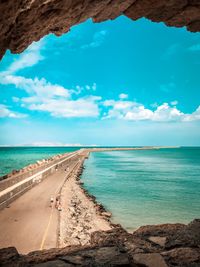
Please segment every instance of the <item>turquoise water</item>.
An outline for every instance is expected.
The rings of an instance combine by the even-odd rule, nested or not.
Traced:
[[[136,151],[125,151],[111,152],[91,153],[89,158],[85,163],[85,170],[82,176],[86,188],[91,193],[97,197],[97,201],[101,202],[107,209],[113,213],[113,222],[122,224],[127,230],[132,230],[142,225],[162,223],[173,223],[180,222],[187,223],[193,219],[200,217],[200,148],[178,148],[176,149],[146,150]]]
[[[83,148],[83,147],[0,147],[0,176],[2,176],[10,172],[14,169],[19,169],[36,162],[37,160],[46,159],[58,154],[59,154],[76,151],[77,150]]]
[[[57,154],[69,152],[77,150],[80,147],[0,147],[0,176],[4,175],[10,172],[14,169],[19,169],[24,167],[30,164],[34,163],[38,160],[45,159],[53,156]]]

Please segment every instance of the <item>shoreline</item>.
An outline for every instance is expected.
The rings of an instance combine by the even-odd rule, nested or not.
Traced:
[[[83,186],[84,184],[81,180],[81,176],[84,169],[83,163],[84,165],[85,157],[75,171],[66,181],[62,188],[61,193],[61,204],[63,208],[62,212],[60,214],[59,218],[60,223],[58,247],[61,248],[66,246],[77,245],[89,245],[92,233],[98,231],[107,231],[122,226],[118,224],[113,224],[110,219],[111,219],[112,213],[107,211],[104,206],[96,201],[96,197],[88,192]]]

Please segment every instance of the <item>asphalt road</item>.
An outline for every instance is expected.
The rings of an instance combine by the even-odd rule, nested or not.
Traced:
[[[67,175],[64,171],[64,167],[59,170],[28,191],[12,203],[11,203],[9,207],[0,211],[0,248],[15,246],[20,254],[25,254],[35,250],[52,248],[57,246],[58,215],[59,212],[53,204],[53,208],[50,207],[50,200],[51,196],[56,197],[56,193],[60,188]]]

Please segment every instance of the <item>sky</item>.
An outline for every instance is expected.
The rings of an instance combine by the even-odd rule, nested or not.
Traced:
[[[70,32],[60,37],[50,34],[32,45],[19,55],[11,54],[8,50],[0,64],[0,145],[43,145],[48,144],[55,145],[78,144],[85,145],[138,146],[145,145],[200,146],[200,33],[190,33],[184,28],[167,27],[162,23],[154,23],[145,19],[141,19],[136,22],[122,16],[112,21],[95,24],[90,20],[72,27]]]

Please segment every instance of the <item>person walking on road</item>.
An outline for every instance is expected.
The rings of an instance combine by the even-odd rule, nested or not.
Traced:
[[[56,198],[55,208],[58,209],[60,202],[60,195],[57,195]]]
[[[55,197],[51,196],[50,201],[50,206],[52,209],[53,206],[54,198]]]

